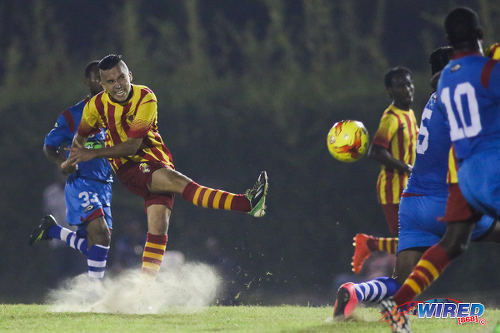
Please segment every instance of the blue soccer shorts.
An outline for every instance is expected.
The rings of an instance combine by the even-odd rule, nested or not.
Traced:
[[[65,187],[65,191],[66,207],[67,211],[66,216],[67,222],[71,225],[75,225],[81,227],[86,223],[100,216],[104,216],[108,227],[112,230],[112,219],[110,206],[112,194],[112,184],[78,177],[69,177]]]
[[[476,153],[462,162],[459,168],[458,173],[459,186],[465,198],[470,205],[480,212],[494,217],[500,220],[500,152],[497,150],[487,150],[487,151]]]
[[[416,247],[429,247],[439,242],[444,234],[447,224],[436,219],[445,215],[447,196],[408,196],[401,199],[399,210],[399,240],[397,252]],[[476,240],[485,234],[492,226],[495,222],[491,216],[484,215],[477,224],[472,235],[472,240]]]

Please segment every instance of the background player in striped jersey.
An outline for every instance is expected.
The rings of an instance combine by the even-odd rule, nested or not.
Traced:
[[[73,145],[68,161],[72,165],[97,158],[107,157],[121,182],[132,192],[144,198],[148,227],[147,239],[143,255],[143,271],[155,275],[159,270],[166,248],[168,227],[175,193],[181,194],[183,199],[204,207],[245,212],[255,217],[262,217],[265,213],[265,202],[268,186],[266,173],[262,172],[253,188],[244,194],[235,194],[201,186],[174,169],[171,155],[158,131],[157,122],[157,100],[155,95],[147,86],[131,84],[132,74],[120,56],[112,54],[105,57],[99,62],[101,83],[104,91],[91,99],[85,107],[78,132],[73,141]],[[107,132],[106,147],[92,150],[83,149],[83,145],[91,133],[100,128],[105,128]]]
[[[450,149],[451,145],[448,128],[441,113],[436,110],[437,95],[434,91],[423,111],[416,151],[416,160],[400,203],[399,216],[399,244],[394,278],[382,277],[360,283],[346,283],[339,288],[334,309],[334,316],[350,317],[359,302],[374,301],[380,301],[394,294],[407,277],[426,249],[438,242],[445,231],[445,225],[437,220],[445,212],[448,189],[447,183],[457,183],[455,158]],[[500,241],[499,228],[491,217],[485,215],[477,225],[472,235],[472,240]],[[432,72],[431,86],[435,91],[440,72],[447,63],[452,51],[451,47],[442,47],[433,52],[430,57],[430,61]]]
[[[413,101],[414,93],[414,87],[410,70],[404,67],[396,67],[389,70],[384,77],[385,86],[392,102],[383,114],[368,153],[369,157],[378,161],[382,164],[377,183],[377,192],[378,200],[382,207],[390,234],[394,236],[398,235],[398,212],[401,193],[405,187],[415,159],[416,140],[418,133],[418,127],[414,113],[410,107]],[[357,234],[354,238],[355,251],[352,264],[354,273],[359,273],[365,260],[369,257],[372,251],[384,251],[392,254],[396,253],[397,239],[393,237],[387,238],[369,236],[365,234]]]
[[[387,311],[393,330],[405,331],[403,325],[407,320],[407,315],[395,307],[411,301],[438,278],[451,261],[467,249],[472,232],[482,214],[489,214],[498,219],[500,215],[500,203],[498,194],[500,190],[500,172],[498,168],[500,161],[500,153],[498,149],[500,140],[500,119],[498,115],[500,108],[500,66],[497,61],[481,56],[481,42],[483,35],[478,16],[474,11],[468,8],[456,8],[448,14],[445,21],[445,29],[449,40],[454,49],[453,59],[443,71],[438,86],[437,108],[449,124],[449,134],[455,148],[456,156],[459,163],[458,184],[450,185],[445,215],[443,220],[447,222],[445,234],[438,243],[427,250],[417,264],[410,275],[392,299],[382,302],[383,308]]]
[[[110,230],[112,226],[112,219],[110,207],[112,192],[111,185],[113,180],[110,165],[106,159],[101,158],[79,164],[77,171],[68,176],[65,187],[65,195],[67,211],[66,216],[67,222],[71,225],[78,226],[78,230],[74,232],[57,224],[53,216],[49,215],[44,217],[41,224],[35,228],[30,236],[30,244],[47,239],[59,239],[87,256],[88,273],[91,278],[102,278],[104,274],[110,242]],[[46,135],[43,149],[47,158],[58,165],[63,170],[70,170],[67,165],[66,158],[67,152],[63,148],[70,145],[80,123],[84,106],[91,98],[102,90],[99,77],[98,61],[92,61],[85,67],[85,84],[90,88],[90,95],[65,111],[60,115],[52,130]],[[98,148],[104,145],[105,131],[97,131],[90,136],[85,148]]]

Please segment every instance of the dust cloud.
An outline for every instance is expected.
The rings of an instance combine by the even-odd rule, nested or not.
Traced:
[[[92,280],[85,274],[66,280],[60,288],[50,291],[46,302],[50,307],[50,311],[57,312],[85,312],[139,314],[157,314],[167,311],[171,313],[186,313],[200,311],[204,308],[214,303],[221,284],[221,279],[212,267],[201,263],[183,263],[178,265],[163,267],[155,280],[141,273],[140,268],[123,272],[111,277],[106,277],[101,281]]]

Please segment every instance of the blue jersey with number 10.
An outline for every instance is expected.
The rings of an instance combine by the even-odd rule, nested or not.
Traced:
[[[406,188],[405,193],[428,195],[447,196],[448,190],[447,177],[449,152],[451,144],[449,136],[449,129],[443,114],[436,110],[437,94],[433,93],[429,99],[423,111],[421,123],[417,140],[416,155],[416,159]]]
[[[490,149],[500,149],[500,66],[497,61],[492,60],[477,53],[456,55],[443,70],[438,85],[438,107],[446,115],[450,129],[450,137],[455,147],[456,156],[459,163],[474,154]]]

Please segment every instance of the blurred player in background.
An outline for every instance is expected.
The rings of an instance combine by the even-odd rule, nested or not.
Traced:
[[[496,42],[492,44],[485,50],[485,56],[486,56],[493,59],[494,60],[500,60],[500,43]]]
[[[66,219],[69,224],[79,226],[76,232],[60,226],[52,215],[48,215],[42,218],[42,223],[34,229],[30,236],[29,242],[31,245],[41,240],[58,239],[87,256],[88,273],[91,278],[103,278],[110,244],[110,230],[112,226],[112,220],[110,206],[112,194],[112,173],[110,165],[106,159],[100,158],[88,162],[80,163],[74,173],[68,176],[65,187],[66,211]],[[98,61],[92,61],[85,68],[85,83],[90,90],[90,95],[65,111],[60,115],[52,130],[46,136],[43,149],[46,157],[57,165],[63,170],[70,170],[65,167],[67,152],[63,149],[70,145],[80,123],[84,107],[91,97],[97,94],[101,91],[99,76]],[[86,144],[85,149],[95,149],[104,146],[105,131],[94,131]]]
[[[390,234],[394,236],[398,235],[398,213],[401,194],[405,187],[415,159],[416,140],[418,133],[417,122],[413,111],[410,107],[414,97],[414,88],[411,71],[404,67],[394,67],[387,72],[384,79],[386,89],[392,101],[391,105],[384,111],[377,131],[368,152],[369,157],[378,161],[382,164],[377,183],[377,190],[378,200],[382,207]],[[364,262],[373,251],[384,251],[392,254],[396,254],[397,238],[393,237],[375,237],[364,234],[357,234],[354,238],[355,251],[352,264],[354,273],[360,273]]]
[[[450,150],[451,144],[448,127],[442,114],[436,110],[437,95],[435,91],[440,72],[449,61],[452,51],[452,47],[440,47],[432,53],[429,60],[432,72],[431,85],[434,91],[424,109],[421,122],[416,151],[416,160],[405,190],[400,203],[399,216],[399,243],[394,278],[386,277],[381,277],[361,283],[346,283],[339,288],[334,309],[334,316],[350,317],[359,302],[374,301],[380,301],[392,295],[396,292],[417,263],[425,250],[439,241],[445,231],[445,225],[437,219],[444,215],[448,191],[448,183],[457,183],[455,158]],[[490,216],[484,216],[477,225],[472,235],[473,240],[495,241],[500,242],[500,227]]]
[[[255,217],[262,217],[265,213],[265,201],[268,189],[267,174],[263,171],[252,189],[243,194],[235,194],[202,186],[174,169],[171,155],[158,131],[157,122],[157,98],[147,86],[131,84],[132,74],[120,56],[112,54],[103,58],[99,63],[101,83],[104,91],[95,96],[86,104],[78,131],[74,139],[66,167],[71,168],[82,162],[105,157],[109,158],[113,169],[122,183],[132,192],[144,198],[147,217],[148,233],[143,255],[143,272],[155,276],[159,270],[166,248],[168,227],[175,194],[181,194],[182,198],[196,205],[211,208],[245,212]],[[90,150],[83,147],[89,135],[102,127],[107,129],[106,147]]]
[[[445,28],[449,42],[454,48],[453,59],[442,72],[437,91],[437,109],[449,124],[449,132],[459,164],[458,184],[450,184],[445,214],[443,220],[447,222],[445,234],[438,243],[427,250],[417,264],[410,275],[392,299],[385,300],[382,305],[392,326],[393,330],[404,331],[404,324],[408,319],[404,312],[398,311],[397,307],[413,300],[438,278],[451,261],[467,249],[473,231],[482,214],[488,214],[498,219],[500,215],[500,203],[498,194],[500,190],[500,152],[498,148],[500,143],[500,68],[497,61],[481,55],[481,42],[483,34],[477,13],[468,8],[456,8],[447,15],[445,22]]]

